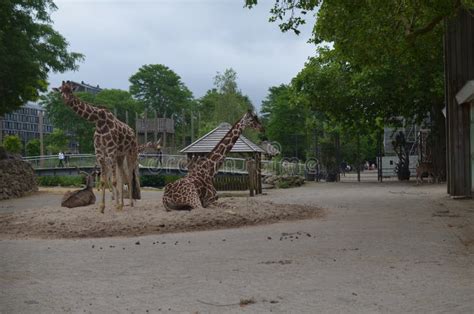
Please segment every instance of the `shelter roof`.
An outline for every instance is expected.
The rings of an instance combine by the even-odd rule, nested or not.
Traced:
[[[182,153],[206,153],[211,152],[214,148],[222,139],[232,127],[229,123],[221,123],[220,125],[191,144],[180,151]],[[243,135],[242,134],[234,145],[230,152],[233,153],[266,153],[261,147],[254,143]]]

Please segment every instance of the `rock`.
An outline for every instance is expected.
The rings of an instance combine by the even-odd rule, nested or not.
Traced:
[[[23,196],[27,193],[39,190],[38,189],[35,172],[30,164],[22,160],[20,156],[10,154],[0,151],[0,200]]]
[[[303,185],[305,181],[304,177],[299,176],[283,175],[272,175],[264,178],[263,182],[266,188],[273,188],[271,187],[284,188],[297,187]]]

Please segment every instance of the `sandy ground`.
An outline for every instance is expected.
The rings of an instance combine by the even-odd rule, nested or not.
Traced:
[[[64,208],[59,206],[62,194],[68,189],[56,188],[47,188],[21,199],[9,201],[1,205],[0,212],[0,239],[53,238],[72,238],[126,236],[133,236],[197,230],[217,229],[269,223],[285,220],[291,220],[322,217],[324,212],[315,206],[292,204],[275,204],[268,200],[264,201],[256,197],[250,198],[245,192],[221,193],[220,198],[217,202],[208,208],[190,211],[165,211],[161,201],[162,191],[143,191],[144,199],[137,202],[134,207],[127,206],[120,212],[115,210],[110,201],[104,214],[98,213],[97,204],[83,207],[71,208]]]
[[[0,313],[274,313],[474,313],[474,200],[450,200],[443,185],[416,185],[394,182],[381,184],[375,183],[307,184],[298,189],[270,190],[267,195],[260,196],[254,201],[281,205],[293,204],[324,209],[325,217],[227,229],[193,232],[158,234],[134,237],[79,238],[69,239],[0,239]],[[0,203],[0,212],[28,213],[27,198]],[[45,198],[36,196],[36,207],[55,205],[60,196],[50,194]],[[153,200],[158,192],[145,192],[143,201]]]

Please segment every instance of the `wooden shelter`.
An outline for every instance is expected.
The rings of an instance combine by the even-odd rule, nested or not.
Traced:
[[[173,118],[167,118],[165,117],[159,118],[155,110],[153,118],[147,117],[146,111],[143,117],[139,118],[137,115],[135,122],[135,127],[136,133],[139,143],[146,143],[152,141],[157,142],[160,137],[161,139],[161,146],[166,150],[167,147],[174,147],[175,143],[175,123]]]
[[[250,163],[249,182],[249,186],[251,190],[251,196],[253,192],[253,186],[257,195],[262,192],[261,171],[261,158],[263,153],[266,153],[261,147],[254,143],[243,135],[241,135],[231,150],[230,153],[239,157],[249,157],[255,161],[255,175],[251,169],[254,168],[252,163]],[[205,156],[212,151],[232,127],[229,123],[221,123],[220,125],[192,143],[179,152],[187,154],[189,160],[198,156]]]
[[[448,193],[454,197],[474,197],[474,10],[461,9],[455,17],[446,19],[444,40],[445,62],[445,84],[446,106],[447,152],[447,173]]]

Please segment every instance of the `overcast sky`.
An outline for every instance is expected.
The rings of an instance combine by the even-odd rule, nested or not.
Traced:
[[[85,53],[85,61],[81,63],[78,71],[50,75],[50,87],[59,86],[62,80],[83,81],[106,88],[129,89],[129,77],[145,64],[163,64],[174,70],[193,93],[196,98],[200,97],[213,86],[213,78],[217,71],[222,72],[231,66],[238,74],[238,84],[243,93],[249,96],[256,107],[260,108],[261,101],[265,98],[269,87],[289,82],[302,68],[308,57],[314,55],[315,47],[307,42],[315,19],[310,20],[299,36],[292,33],[281,33],[277,24],[268,22],[269,9],[274,0],[262,0],[258,6],[251,10],[243,8],[244,0],[70,0],[55,0],[58,10],[52,14],[55,29],[65,36],[70,44],[70,51]]]

